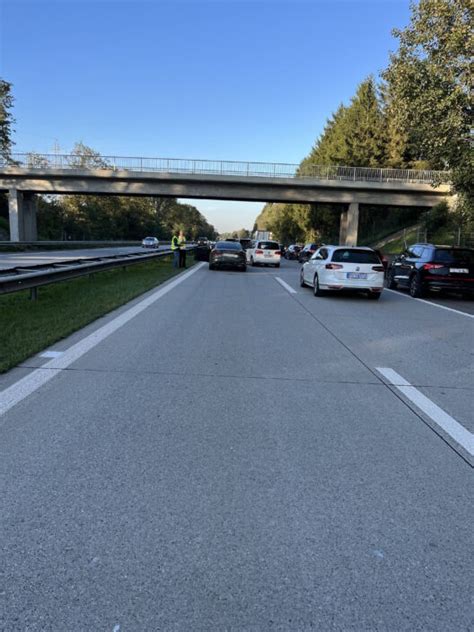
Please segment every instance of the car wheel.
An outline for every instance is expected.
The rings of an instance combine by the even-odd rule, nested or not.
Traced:
[[[280,264],[275,264],[275,268],[280,268]]]
[[[386,285],[388,289],[390,289],[394,290],[398,288],[398,285],[394,277],[395,269],[391,268],[388,273],[387,276],[387,280]]]
[[[368,298],[372,300],[379,300],[382,294],[382,292],[369,292],[368,294]]]
[[[421,298],[424,294],[420,277],[418,274],[414,274],[410,280],[409,291],[410,295],[414,298]]]
[[[209,264],[209,270],[215,270],[215,266],[213,264]]]
[[[313,285],[313,289],[314,295],[315,297],[319,297],[324,296],[325,292],[324,291],[320,289],[319,284],[318,277],[319,276],[315,275]]]
[[[251,266],[255,267],[256,265],[255,261],[254,260],[252,256],[250,261],[251,265]]]
[[[303,270],[304,269],[301,269],[300,274],[300,287],[306,287],[306,283],[304,279]]]

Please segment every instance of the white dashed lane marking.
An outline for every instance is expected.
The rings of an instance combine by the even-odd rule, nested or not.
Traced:
[[[278,277],[274,277],[277,282],[288,292],[291,294],[295,294],[298,292],[297,291],[293,289],[293,288],[280,278]]]

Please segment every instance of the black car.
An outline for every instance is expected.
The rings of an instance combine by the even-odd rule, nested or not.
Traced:
[[[252,240],[249,238],[241,238],[239,241],[244,251],[251,247],[252,243]]]
[[[246,271],[246,255],[240,243],[232,241],[218,241],[213,249],[211,250],[209,260],[209,269],[212,270],[219,268],[236,268],[242,271]]]
[[[288,260],[293,260],[298,259],[299,252],[301,251],[301,247],[299,245],[293,244],[289,246],[288,247],[284,253],[284,257]]]
[[[298,254],[298,260],[300,263],[304,263],[309,260],[316,251],[320,246],[318,244],[314,243],[309,243],[304,246],[304,247]]]
[[[211,244],[207,238],[203,237],[199,237],[195,245],[194,256],[195,260],[200,261],[209,261],[209,257],[211,249]]]
[[[442,246],[420,242],[409,247],[401,254],[394,259],[387,273],[387,286],[391,289],[402,287],[408,288],[411,296],[418,299],[431,291],[440,291],[447,290],[460,293],[466,297],[474,297],[474,249],[449,246]]]

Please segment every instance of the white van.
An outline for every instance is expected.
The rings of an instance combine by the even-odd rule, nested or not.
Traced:
[[[280,268],[281,254],[280,246],[278,242],[267,240],[258,240],[253,243],[251,247],[247,249],[247,262],[253,266],[260,265],[273,265]]]

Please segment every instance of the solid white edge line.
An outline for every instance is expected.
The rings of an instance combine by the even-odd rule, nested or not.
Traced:
[[[391,292],[397,295],[429,305],[435,307],[449,311],[470,318],[474,318],[474,315],[463,312],[459,310],[435,303],[419,298],[415,298],[403,293],[396,290],[392,290],[388,288],[384,288],[384,292],[385,291]]]
[[[461,446],[472,456],[474,455],[474,434],[469,431],[462,425],[417,389],[391,368],[386,368],[376,367],[376,370],[383,375],[388,382],[397,389],[418,408],[423,412]]]
[[[56,358],[60,356],[65,352],[61,351],[56,351],[50,350],[52,351],[45,351],[39,354],[40,357],[47,358]]]
[[[287,291],[291,294],[295,294],[298,292],[295,290],[288,284],[280,278],[279,277],[275,276],[275,280]]]
[[[151,294],[116,317],[69,348],[59,357],[53,359],[43,365],[1,392],[0,393],[0,417],[15,405],[34,392],[60,372],[78,359],[151,305],[169,292],[205,265],[204,262],[194,266],[188,271],[156,290]]]

